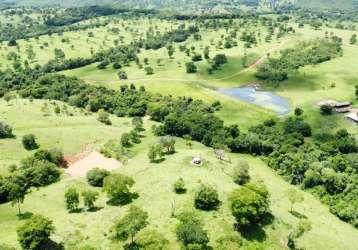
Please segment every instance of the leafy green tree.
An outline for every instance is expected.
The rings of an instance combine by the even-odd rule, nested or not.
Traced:
[[[185,247],[190,247],[190,245],[198,245],[204,248],[209,241],[209,239],[207,233],[203,228],[202,223],[198,218],[197,215],[189,212],[186,212],[181,214],[178,218],[180,222],[177,226],[176,229],[176,235],[178,240],[183,243]]]
[[[304,201],[304,196],[299,192],[295,189],[291,188],[291,189],[286,190],[285,194],[289,200],[291,204],[291,205],[290,211],[292,212],[293,211],[293,207],[295,203],[300,203]]]
[[[333,112],[333,107],[329,105],[322,105],[320,108],[320,113],[323,115],[331,115]]]
[[[130,147],[131,145],[130,140],[131,142],[131,135],[128,133],[123,133],[120,140],[122,146],[125,147]]]
[[[354,45],[355,44],[357,43],[357,35],[355,34],[353,34],[350,39],[350,44]]]
[[[206,48],[205,46],[204,53],[204,57],[206,60],[210,59],[210,49],[208,45]]]
[[[107,125],[111,125],[112,123],[110,119],[109,118],[109,113],[108,113],[103,109],[99,109],[97,113],[98,115],[98,121]]]
[[[154,69],[151,67],[148,66],[144,68],[145,71],[147,75],[153,75],[154,73]]]
[[[288,245],[289,249],[297,249],[296,244],[296,240],[301,237],[303,236],[303,234],[311,230],[311,225],[310,221],[305,219],[301,219],[298,224],[296,228],[292,229],[294,230],[288,235],[287,247]]]
[[[185,64],[186,68],[186,72],[190,74],[191,73],[196,73],[197,71],[197,66],[192,62],[188,62]]]
[[[132,120],[132,124],[135,128],[135,130],[140,131],[144,130],[143,129],[143,119],[140,117],[134,117]]]
[[[176,142],[174,137],[170,136],[165,136],[160,138],[160,145],[164,148],[166,149],[166,153],[169,154],[174,153],[175,151],[175,144]]]
[[[265,214],[268,212],[269,206],[268,192],[266,188],[263,184],[258,184],[256,185],[248,183],[237,189],[232,192],[229,199],[231,204],[231,209],[232,213],[236,220],[239,226],[247,226],[261,222]]]
[[[135,242],[139,249],[148,250],[164,250],[166,249],[169,242],[163,235],[156,230],[152,229],[143,229],[137,234]]]
[[[245,161],[240,161],[234,169],[233,176],[234,182],[239,185],[243,185],[249,182],[250,180],[249,170],[249,166],[247,162]]]
[[[0,122],[0,139],[4,138],[8,138],[13,137],[12,131],[12,127],[2,122]]]
[[[22,137],[22,143],[23,145],[26,150],[33,150],[38,148],[39,147],[36,141],[36,139],[35,135],[31,134],[27,134]]]
[[[207,185],[201,184],[199,188],[194,197],[194,202],[195,206],[197,209],[206,210],[210,210],[217,209],[220,203],[219,197],[217,191],[212,187]]]
[[[104,169],[96,168],[93,169],[87,172],[86,176],[88,183],[92,186],[97,187],[101,187],[103,186],[103,182],[104,178],[110,175],[110,172]]]
[[[151,145],[148,152],[148,158],[149,158],[151,162],[156,162],[158,160],[162,159],[164,154],[162,145],[158,144],[154,144],[156,145]]]
[[[107,176],[104,180],[103,185],[103,189],[107,194],[111,202],[115,204],[124,204],[130,201],[132,197],[132,193],[131,193],[130,189],[135,183],[135,181],[131,177],[120,174],[113,174],[109,176]]]
[[[174,184],[174,189],[175,193],[179,194],[187,192],[186,191],[185,183],[183,179],[184,178],[179,178]]]
[[[302,109],[298,107],[296,107],[294,111],[295,116],[301,116],[303,113],[304,112],[303,109]]]
[[[218,250],[236,250],[240,249],[242,244],[242,240],[240,236],[238,234],[235,234],[231,235],[226,235],[216,240],[216,245],[215,249]]]
[[[7,199],[12,202],[10,203],[13,205],[17,204],[18,208],[18,215],[20,218],[21,214],[21,205],[24,201],[29,188],[29,186],[26,179],[22,174],[18,173],[12,175],[11,176],[7,181],[5,184],[5,189],[7,192]]]
[[[145,228],[148,224],[148,213],[144,211],[140,208],[136,206],[132,205],[133,206],[130,206],[128,211],[126,215],[121,218],[117,221],[115,223],[111,230],[114,239],[125,241],[129,238],[130,239],[130,243],[133,244],[134,242],[134,238],[138,232]]]
[[[55,228],[51,220],[40,215],[34,215],[17,229],[18,240],[22,248],[28,250],[47,249],[46,245],[50,242],[50,238],[51,234],[55,232]]]
[[[94,204],[98,197],[99,193],[95,191],[89,190],[82,192],[83,200],[84,200],[84,204],[88,209],[90,211],[94,209],[95,207],[95,205]]]
[[[80,200],[79,199],[79,194],[76,188],[72,187],[68,189],[67,189],[65,193],[65,199],[66,209],[70,211],[71,212],[77,210],[79,205]]]

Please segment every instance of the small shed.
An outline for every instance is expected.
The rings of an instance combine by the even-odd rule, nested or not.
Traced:
[[[349,102],[339,102],[335,104],[335,111],[339,113],[346,113],[350,111],[351,109],[351,103]]]
[[[348,114],[347,113],[346,117],[351,120],[355,122],[356,123],[358,123],[358,113],[356,112],[352,112]]]

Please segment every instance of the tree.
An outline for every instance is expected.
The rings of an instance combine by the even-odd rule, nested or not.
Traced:
[[[132,122],[132,124],[135,128],[135,130],[140,131],[144,130],[143,129],[143,119],[140,117],[133,117]]]
[[[235,250],[240,249],[242,244],[242,240],[240,236],[238,234],[235,234],[231,235],[226,235],[216,240],[216,245],[215,249],[218,250]]]
[[[128,79],[127,73],[124,71],[122,70],[118,72],[118,76],[120,80],[124,80]]]
[[[114,239],[124,241],[130,238],[130,243],[133,244],[134,242],[134,238],[136,234],[148,225],[148,213],[144,211],[140,208],[136,206],[132,205],[133,206],[130,206],[129,210],[125,216],[121,218],[117,221],[115,223],[111,230]]]
[[[33,150],[38,148],[39,147],[37,143],[36,144],[36,139],[35,135],[31,134],[27,134],[29,135],[24,135],[22,139],[22,143],[25,149],[28,150]]]
[[[25,177],[21,174],[17,173],[18,174],[14,174],[9,178],[5,184],[5,189],[8,193],[7,198],[11,203],[13,205],[17,204],[18,208],[18,215],[20,218],[21,214],[21,208],[20,204],[24,202],[26,194],[27,194],[29,187]]]
[[[186,212],[181,214],[180,214],[178,218],[180,221],[176,228],[176,235],[179,241],[181,241],[184,245],[188,247],[195,244],[204,247],[209,241],[209,239],[207,233],[203,228],[202,226],[202,222],[200,221],[196,215],[190,212]]]
[[[131,200],[132,196],[131,198],[132,193],[131,193],[130,189],[135,183],[135,181],[131,177],[120,174],[112,174],[112,175],[105,177],[103,184],[103,189],[107,194],[109,198],[111,203],[116,204],[123,204],[127,203]]]
[[[152,229],[143,229],[137,234],[136,239],[136,244],[140,249],[145,250],[165,250],[169,242],[163,235],[156,230]]]
[[[357,43],[357,35],[355,34],[353,34],[350,39],[350,44],[354,45],[355,44]]]
[[[154,73],[154,69],[151,67],[148,66],[144,68],[145,71],[147,75],[153,75]]]
[[[154,144],[156,145],[151,145],[148,152],[148,158],[149,158],[151,162],[155,162],[163,158],[163,154],[164,156],[163,149],[162,145],[158,144]]]
[[[67,189],[65,193],[65,199],[66,209],[70,211],[71,212],[76,210],[77,208],[78,210],[79,200],[79,194],[76,188],[72,187],[68,189]]]
[[[194,202],[195,206],[197,209],[206,210],[210,210],[217,209],[220,203],[219,197],[217,191],[212,187],[202,184],[201,184],[199,188],[194,197]]]
[[[101,187],[103,186],[103,182],[104,178],[110,175],[110,172],[104,169],[96,168],[93,169],[87,172],[86,176],[88,183],[92,186],[97,187]]]
[[[296,107],[294,111],[294,114],[297,116],[301,116],[303,113],[304,112],[303,109],[302,109],[298,107]]]
[[[310,221],[305,219],[301,219],[298,224],[297,226],[288,236],[287,246],[291,249],[297,249],[296,246],[296,242],[295,242],[298,238],[302,237],[303,234],[311,230],[311,225]]]
[[[248,183],[238,189],[234,190],[231,194],[229,198],[231,205],[231,210],[233,215],[236,219],[238,226],[247,226],[261,222],[265,214],[268,212],[269,206],[268,192],[266,188],[263,184],[258,184],[256,185]]]
[[[291,204],[291,205],[290,211],[292,212],[293,211],[293,207],[295,203],[300,203],[304,201],[304,196],[299,192],[295,189],[291,188],[291,189],[286,190],[285,194],[289,200]]]
[[[207,47],[205,47],[204,52],[204,57],[207,61],[210,57],[210,49],[207,45]]]
[[[51,234],[55,232],[55,229],[51,220],[47,218],[40,215],[34,215],[17,229],[18,240],[22,248],[28,250],[43,249],[47,249],[46,245],[51,241],[50,238]]]
[[[320,113],[323,115],[331,115],[333,112],[333,107],[329,105],[325,105],[327,104],[323,105],[320,107]]]
[[[11,39],[10,41],[9,39],[8,46],[13,47],[17,46],[17,41],[15,39]]]
[[[98,121],[107,125],[111,125],[112,123],[110,119],[109,118],[109,114],[103,109],[99,109],[97,113],[98,115]]]
[[[243,185],[249,182],[250,180],[249,170],[249,166],[247,162],[245,161],[240,161],[237,165],[234,170],[233,177],[235,183],[239,185]]]
[[[175,142],[176,142],[174,137],[170,136],[165,136],[160,138],[160,145],[164,148],[166,149],[166,153],[169,154],[174,153],[175,151]]]
[[[184,178],[179,178],[174,184],[174,189],[175,193],[179,194],[184,193],[186,192],[185,183],[183,179]]]
[[[99,194],[98,193],[98,192],[90,190],[88,190],[83,192],[82,191],[83,201],[84,199],[84,204],[88,209],[90,211],[94,209],[95,208],[94,203],[97,199]]]
[[[0,122],[0,139],[5,138],[9,138],[13,136],[12,131],[12,127],[2,122]]]
[[[130,147],[131,145],[130,140],[131,142],[131,135],[128,133],[123,133],[120,140],[122,146],[125,147]]]
[[[197,71],[197,66],[192,62],[188,62],[185,64],[186,68],[186,72],[190,74],[191,73],[196,73]]]

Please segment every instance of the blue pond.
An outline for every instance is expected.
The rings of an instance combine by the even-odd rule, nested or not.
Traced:
[[[280,115],[285,115],[289,113],[291,108],[290,109],[290,104],[288,100],[273,93],[268,91],[263,91],[257,90],[253,87],[242,87],[238,88],[220,88],[216,90],[223,94],[240,100],[260,106],[271,110]]]

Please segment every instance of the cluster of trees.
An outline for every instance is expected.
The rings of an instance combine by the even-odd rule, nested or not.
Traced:
[[[334,58],[342,55],[342,51],[341,42],[339,39],[332,38],[330,39],[311,41],[313,42],[305,42],[301,43],[293,48],[282,50],[279,58],[270,58],[257,69],[256,76],[257,78],[274,82],[279,82],[287,79],[290,73],[294,73],[296,71],[300,68],[306,65],[313,65],[328,61]]]
[[[50,150],[39,150],[33,154],[33,155],[22,160],[20,166],[14,165],[10,167],[10,174],[4,177],[0,176],[0,203],[11,201],[14,205],[17,204],[18,206],[19,215],[21,215],[21,210],[20,206],[23,202],[27,193],[30,191],[31,187],[39,187],[48,185],[59,180],[60,176],[60,172],[59,167],[64,161],[62,152],[57,149],[52,149]]]

